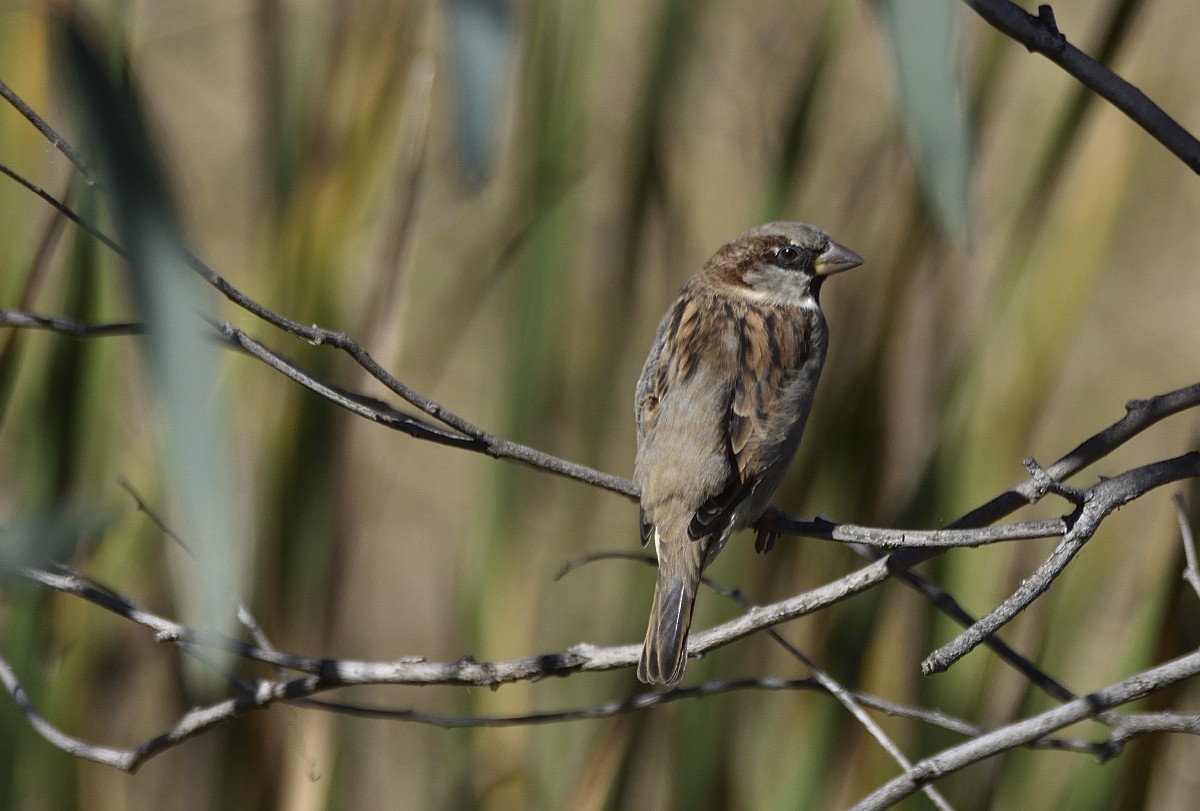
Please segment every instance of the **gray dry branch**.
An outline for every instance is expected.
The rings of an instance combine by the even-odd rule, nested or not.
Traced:
[[[79,741],[50,725],[31,704],[8,664],[0,660],[0,678],[33,727],[50,743],[71,754],[131,771],[149,758],[216,725],[284,701],[302,701],[334,688],[368,685],[475,685],[495,687],[505,683],[633,667],[639,652],[638,645],[603,646],[581,643],[565,651],[506,661],[478,662],[468,655],[455,662],[430,662],[415,656],[384,663],[293,655],[271,647],[252,618],[241,616],[259,642],[254,645],[209,631],[187,627],[146,610],[110,589],[98,587],[78,575],[18,565],[14,572],[47,588],[83,599],[152,631],[156,638],[202,657],[204,649],[224,651],[277,668],[276,678],[240,683],[240,694],[207,707],[190,710],[171,728],[126,751]],[[832,583],[773,604],[749,608],[741,617],[693,635],[688,654],[700,656],[751,634],[834,604],[890,578],[889,559],[884,557]],[[1200,476],[1200,452],[1135,469],[1103,481],[1082,493],[1085,507],[1063,520],[1069,528],[1063,544],[1073,536],[1086,540],[1116,507],[1183,476]],[[1055,726],[1036,736],[1027,732],[1042,726],[1022,726],[1009,736],[975,731],[970,742],[994,742],[1002,748],[981,750],[963,743],[946,762],[965,765],[984,751],[993,754],[1016,745],[1055,745],[1045,736],[1077,719],[1080,705],[1092,708],[1087,714],[1109,724],[1121,739],[1149,729],[1126,726],[1125,717],[1106,714],[1109,708],[1147,693],[1130,693],[1121,686],[1141,679],[1159,679],[1163,687],[1194,675],[1194,669],[1154,669],[1108,689],[1113,697],[1108,703],[1077,699],[1059,709],[1071,708],[1067,715],[1052,715]],[[819,674],[815,683],[847,704],[882,708],[882,700],[850,693]],[[911,766],[900,758],[909,781],[895,784],[923,790],[927,776],[946,767],[926,761]],[[861,544],[863,538],[888,537],[892,531],[867,528],[850,528],[823,520],[830,537],[844,535]],[[670,699],[671,691],[621,703],[611,712],[635,710]],[[1183,717],[1165,713],[1156,728],[1182,732],[1194,729]],[[551,715],[545,721],[597,716],[605,711],[592,708]],[[1094,750],[1088,743],[1058,743],[1059,748]],[[996,540],[1011,540],[1012,532],[1000,526]],[[924,711],[903,707],[902,714],[919,718]],[[684,692],[686,696],[708,694],[702,690]],[[970,545],[981,543],[977,535],[970,536]],[[779,686],[765,680],[760,687]],[[238,603],[239,615],[248,612]],[[284,672],[301,674],[291,679]]]
[[[1069,703],[1002,727],[924,759],[854,806],[854,811],[875,811],[890,807],[929,783],[974,763],[1031,742],[1077,722],[1095,717],[1098,713],[1142,698],[1200,674],[1200,652],[1194,652],[1138,674]],[[1153,716],[1139,715],[1113,729],[1110,741],[1117,744],[1150,729],[1196,734],[1200,734],[1200,724],[1195,715],[1173,715],[1169,723]]]

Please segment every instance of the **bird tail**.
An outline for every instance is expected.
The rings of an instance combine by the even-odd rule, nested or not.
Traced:
[[[659,562],[655,592],[646,635],[637,673],[638,680],[647,684],[675,685],[682,677],[686,661],[686,647],[703,560],[702,542],[691,540],[684,532],[680,540],[667,543],[656,542]]]

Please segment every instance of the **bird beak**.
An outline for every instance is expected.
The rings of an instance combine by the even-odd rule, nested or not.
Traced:
[[[853,251],[835,242],[831,241],[827,249],[817,256],[814,266],[815,273],[819,276],[826,276],[853,268],[863,264],[863,259]]]

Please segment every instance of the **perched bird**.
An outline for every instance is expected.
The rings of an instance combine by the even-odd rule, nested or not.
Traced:
[[[637,385],[635,404],[638,446],[634,479],[640,489],[642,543],[653,541],[659,565],[653,604],[637,675],[643,683],[673,685],[682,677],[694,603],[702,570],[716,557],[734,531],[754,524],[766,510],[800,442],[826,353],[828,328],[817,298],[825,276],[859,266],[863,260],[816,227],[794,222],[775,222],[749,230],[723,246],[685,286],[662,320]]]

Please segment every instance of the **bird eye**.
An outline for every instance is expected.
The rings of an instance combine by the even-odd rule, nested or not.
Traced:
[[[790,244],[776,248],[773,252],[773,257],[776,264],[783,268],[797,268],[802,264],[805,254],[800,248]]]

